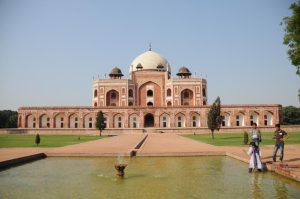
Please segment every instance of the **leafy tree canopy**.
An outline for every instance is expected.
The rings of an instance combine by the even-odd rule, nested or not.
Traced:
[[[6,110],[1,110],[0,113],[0,128],[17,128],[18,113],[16,111]]]
[[[285,34],[283,43],[289,47],[288,52],[287,52],[292,64],[297,67],[297,74],[300,75],[300,1],[297,2],[290,5],[290,9],[292,10],[292,15],[283,18],[283,23],[281,23],[285,25]]]
[[[283,119],[283,123],[287,125],[298,125],[296,124],[300,125],[300,106],[299,108],[292,106],[286,106],[288,107],[283,107],[282,114]]]

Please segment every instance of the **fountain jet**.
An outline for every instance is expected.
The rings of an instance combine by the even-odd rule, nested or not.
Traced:
[[[123,164],[117,163],[115,164],[115,168],[118,172],[117,175],[121,177],[124,177],[125,173],[124,171],[127,166],[127,164]]]

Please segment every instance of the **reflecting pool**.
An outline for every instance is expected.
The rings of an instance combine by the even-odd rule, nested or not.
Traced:
[[[45,199],[50,198],[101,198],[105,199],[118,198],[131,199],[135,198],[168,199],[183,199],[198,198],[211,199],[222,198],[222,199],[231,198],[235,199],[242,198],[299,198],[300,194],[300,183],[294,181],[269,172],[248,174],[248,165],[239,161],[227,157],[219,156],[204,156],[199,157],[143,157],[127,158],[122,161],[128,164],[125,170],[125,176],[123,179],[117,176],[114,166],[118,158],[48,158],[6,170],[0,172],[0,198],[41,198]]]

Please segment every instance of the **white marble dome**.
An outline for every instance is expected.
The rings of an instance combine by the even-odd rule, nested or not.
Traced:
[[[156,69],[157,71],[157,66],[161,66],[159,67],[163,69],[161,70],[167,71],[170,73],[171,73],[171,69],[170,65],[166,59],[159,54],[153,51],[150,51],[150,50],[141,54],[134,59],[130,66],[130,72],[137,71],[137,65],[141,65],[142,66],[142,70],[152,69]]]

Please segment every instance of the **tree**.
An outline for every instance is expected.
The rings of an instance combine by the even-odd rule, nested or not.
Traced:
[[[0,128],[17,128],[17,124],[18,112],[9,110],[3,110],[1,111],[0,112]]]
[[[35,140],[35,144],[38,146],[41,140],[39,134],[36,134]]]
[[[210,108],[209,113],[208,111],[207,122],[208,128],[210,129],[212,134],[212,138],[214,139],[214,131],[216,130],[218,131],[220,129],[223,118],[221,115],[221,102],[219,97],[217,97],[217,98]]]
[[[289,59],[290,59],[292,64],[297,67],[297,74],[300,75],[300,1],[296,2],[298,3],[292,3],[289,8],[293,11],[292,16],[288,16],[283,18],[283,22],[282,23],[280,23],[285,25],[285,30],[284,28],[285,34],[283,43],[289,47],[288,53]]]
[[[283,23],[285,27],[284,29],[285,33],[283,41],[284,44],[288,46],[288,48],[289,48],[287,52],[288,56],[291,61],[291,63],[297,68],[296,75],[297,73],[300,77],[300,1],[297,2],[290,5],[289,9],[292,10],[292,16],[288,16],[283,18],[283,22],[280,24],[283,25]],[[299,88],[298,95],[300,101],[300,90]]]
[[[100,132],[100,137],[101,135],[101,131],[105,129],[105,126],[103,112],[101,111],[99,111],[97,115],[96,123],[96,127]]]
[[[248,144],[249,140],[249,137],[247,132],[245,130],[244,132],[244,143],[245,145]]]
[[[10,116],[8,120],[7,126],[9,127],[7,128],[17,128],[18,126],[18,113],[17,112],[15,113],[13,112]]]
[[[283,123],[283,124],[290,125],[295,125],[300,124],[300,106],[299,108],[292,106],[286,106],[288,107],[283,107],[282,113]]]

